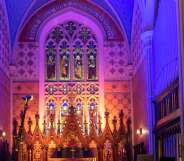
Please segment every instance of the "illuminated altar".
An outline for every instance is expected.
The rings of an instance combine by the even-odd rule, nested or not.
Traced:
[[[68,114],[65,118],[64,123],[62,127],[59,119],[56,126],[54,123],[54,115],[51,113],[49,121],[50,128],[48,130],[46,122],[44,119],[42,131],[39,125],[39,116],[38,112],[35,116],[35,122],[36,124],[34,129],[32,132],[32,125],[33,123],[31,119],[28,120],[28,130],[25,129],[25,116],[28,109],[28,103],[25,104],[24,111],[21,112],[21,125],[19,128],[14,125],[14,153],[18,161],[127,161],[131,160],[131,123],[129,119],[127,122],[127,130],[123,122],[124,115],[122,110],[119,115],[119,118],[118,120],[115,115],[112,121],[113,127],[113,131],[111,130],[109,120],[109,112],[105,112],[105,129],[100,128],[102,123],[100,117],[98,120],[98,126],[96,126],[95,120],[95,116],[93,112],[91,114],[91,121],[87,122],[86,119],[82,125],[80,121],[80,117],[77,112],[77,108],[76,108],[71,101],[68,111]],[[116,127],[119,120],[119,128]],[[75,99],[71,96],[70,100]]]

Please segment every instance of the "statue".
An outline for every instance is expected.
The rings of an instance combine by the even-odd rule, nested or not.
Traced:
[[[94,55],[90,55],[88,59],[88,79],[96,79],[96,60]]]
[[[80,79],[82,79],[82,58],[78,53],[75,58],[75,78]]]
[[[55,75],[55,57],[53,53],[49,53],[47,56],[47,78],[50,79],[54,79]]]
[[[61,55],[61,76],[64,80],[65,79],[69,77],[69,57],[67,55],[63,55],[62,57]]]

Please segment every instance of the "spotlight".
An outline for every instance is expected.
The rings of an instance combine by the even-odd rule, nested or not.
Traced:
[[[147,133],[147,130],[142,128],[138,128],[140,129],[137,129],[136,133],[138,134],[136,135],[141,135],[139,136],[144,135]]]
[[[6,132],[4,130],[2,133],[2,137],[5,138],[6,136]]]
[[[138,129],[137,130],[137,135],[142,135],[142,128]]]

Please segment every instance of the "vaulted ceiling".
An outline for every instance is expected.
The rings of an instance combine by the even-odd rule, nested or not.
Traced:
[[[51,1],[49,0],[19,0],[17,3],[17,0],[6,0],[7,11],[9,20],[10,31],[11,41],[13,46],[16,36],[17,32],[19,28],[29,16],[30,16],[38,9],[47,3]],[[113,17],[113,19],[119,23],[125,31],[128,39],[130,42],[131,36],[132,20],[133,10],[134,0],[91,0],[90,2],[94,3],[101,8],[107,12]]]

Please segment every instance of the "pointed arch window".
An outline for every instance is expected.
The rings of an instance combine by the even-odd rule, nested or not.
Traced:
[[[56,51],[56,47],[55,43],[51,40],[50,39],[47,43],[46,48],[46,74],[47,80],[56,80],[56,57],[57,53]]]
[[[89,101],[88,107],[89,109],[88,108],[89,112],[89,117],[90,125],[92,123],[92,119],[94,119],[94,123],[97,128],[97,114],[98,116],[97,109],[97,103],[95,99],[93,98],[92,97]]]
[[[85,77],[82,76],[84,76],[84,72],[83,59],[83,53],[82,55],[83,51],[83,45],[80,41],[76,41],[74,45],[74,50],[73,54],[74,60],[74,79],[77,80],[81,80]]]
[[[51,124],[49,122],[51,121],[49,121],[52,116],[53,120],[54,121],[55,121],[56,113],[56,103],[54,99],[53,98],[49,98],[48,102],[47,103],[47,121],[46,119],[47,123],[47,125],[49,128]]]
[[[73,21],[69,21],[58,25],[51,30],[47,37],[46,41],[45,52],[46,72],[45,77],[46,81],[72,81],[70,80],[79,81],[97,80],[98,78],[97,68],[98,68],[97,64],[98,54],[97,42],[96,38],[91,29],[83,25]]]
[[[59,47],[60,47],[59,63],[60,68],[59,72],[60,70],[60,80],[69,80],[70,78],[70,54],[69,45],[67,41],[65,40],[63,40],[60,45]]]
[[[74,21],[66,21],[65,23],[59,24],[53,28],[49,32],[45,42],[45,99],[46,111],[45,118],[48,123],[50,113],[54,113],[55,121],[60,120],[63,126],[66,117],[69,113],[69,109],[70,104],[69,100],[67,96],[70,92],[76,93],[78,97],[75,101],[75,105],[77,113],[80,118],[81,128],[83,127],[84,116],[88,118],[91,123],[92,115],[95,117],[93,117],[96,125],[97,123],[97,119],[99,99],[99,89],[98,62],[99,53],[98,48],[98,43],[95,35],[90,28],[84,25]],[[54,102],[47,103],[51,95],[54,99],[55,98]],[[93,99],[88,95],[94,95]],[[53,111],[51,110],[53,106],[54,105]]]
[[[97,63],[96,60],[97,57],[96,56],[97,51],[96,46],[94,41],[92,40],[91,42],[90,40],[87,46],[87,56],[88,54],[87,58],[88,56],[87,62],[88,60],[88,80],[95,80],[97,79],[96,64]]]
[[[64,117],[68,115],[69,104],[68,100],[63,100],[63,101],[61,105],[61,117]]]

